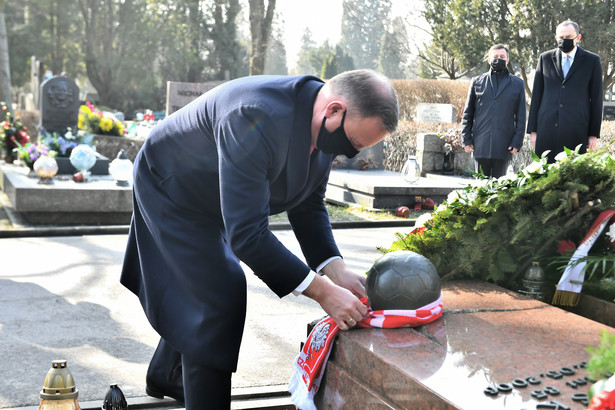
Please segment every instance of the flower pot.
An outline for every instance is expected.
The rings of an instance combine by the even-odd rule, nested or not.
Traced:
[[[443,172],[446,175],[452,175],[454,172],[454,153],[453,151],[449,151],[444,153]]]

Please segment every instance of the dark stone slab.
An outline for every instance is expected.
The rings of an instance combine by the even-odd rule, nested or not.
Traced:
[[[607,329],[613,333],[613,328],[484,282],[470,281],[446,282],[443,287],[444,314],[439,320],[419,328],[383,329],[359,329],[339,333],[330,360],[331,376],[327,370],[315,402],[318,408],[326,408],[334,403],[353,403],[357,385],[394,408],[525,409],[536,408],[537,404],[554,400],[573,409],[582,409],[586,407],[572,400],[572,394],[587,392],[587,387],[573,387],[566,383],[588,375],[580,364],[590,359],[585,347],[599,344],[600,330]],[[524,379],[531,376],[540,381],[539,385],[516,388],[507,393],[499,392],[495,397],[483,393],[486,387],[509,383],[518,378]],[[543,390],[548,386],[558,389],[561,394],[539,401],[532,396],[532,390]],[[551,371],[559,371],[564,367],[572,368],[576,374],[555,379],[547,375]],[[340,406],[334,408],[356,408]]]
[[[122,148],[126,153],[129,159],[134,162],[135,158],[145,141],[143,138],[134,138],[100,135],[96,134],[93,141],[97,152],[111,161],[115,159]]]
[[[89,170],[92,175],[109,175],[109,159],[106,157],[99,154],[94,166]],[[58,165],[58,174],[68,174],[72,175],[77,172],[77,171],[71,163],[69,157],[58,157],[55,158]]]

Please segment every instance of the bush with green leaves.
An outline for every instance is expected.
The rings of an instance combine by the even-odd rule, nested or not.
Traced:
[[[558,155],[556,164],[548,164],[545,157],[539,158],[534,154],[534,161],[517,174],[510,174],[498,179],[485,179],[474,185],[452,192],[447,199],[421,227],[417,227],[408,234],[397,234],[398,238],[387,251],[410,250],[424,255],[434,263],[442,279],[475,278],[510,287],[530,265],[532,261],[540,261],[550,282],[557,283],[570,255],[557,266],[551,262],[558,259],[558,245],[563,240],[571,241],[578,245],[601,211],[615,207],[615,160],[607,153],[590,153],[581,155],[569,149]],[[584,290],[593,288],[603,291],[615,276],[614,269],[606,269],[587,278]],[[603,239],[592,248],[592,255],[598,255],[612,267],[615,263],[615,253]],[[606,293],[615,298],[615,285]]]

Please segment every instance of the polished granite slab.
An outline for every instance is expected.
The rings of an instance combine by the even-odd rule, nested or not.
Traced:
[[[334,347],[321,388],[316,398],[317,408],[354,409],[358,408],[431,409],[519,409],[553,408],[585,409],[585,405],[573,399],[573,395],[587,392],[589,384],[578,385],[588,375],[582,365],[590,358],[585,347],[599,344],[600,329],[615,329],[558,308],[484,282],[459,281],[445,283],[443,287],[444,316],[433,323],[414,329],[358,329],[340,333]],[[512,387],[509,392],[499,391],[494,395],[485,394],[485,389],[489,387]],[[518,385],[531,377],[540,383],[523,387],[512,386],[514,380]],[[547,396],[542,399],[536,391],[540,391]]]

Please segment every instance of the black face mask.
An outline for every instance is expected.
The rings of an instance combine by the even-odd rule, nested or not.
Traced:
[[[493,71],[498,72],[500,72],[506,69],[506,60],[498,58],[495,58],[491,60],[490,65]]]
[[[558,39],[557,41],[558,47],[563,53],[567,53],[571,52],[574,48],[575,44],[574,43],[574,39]]]
[[[327,154],[338,155],[344,155],[348,158],[353,158],[360,152],[354,148],[354,147],[346,135],[343,127],[346,114],[345,110],[340,126],[332,132],[329,132],[325,127],[326,116],[324,117],[319,132],[316,143],[318,149]]]

